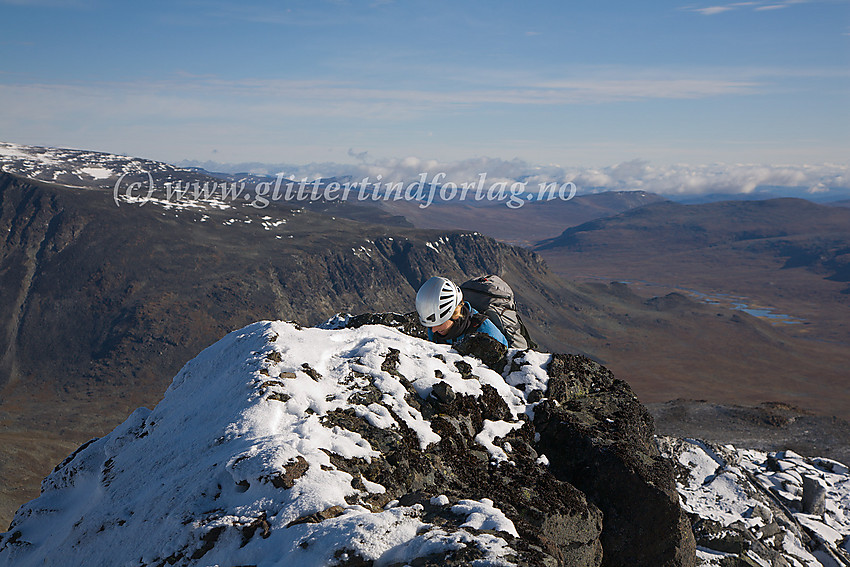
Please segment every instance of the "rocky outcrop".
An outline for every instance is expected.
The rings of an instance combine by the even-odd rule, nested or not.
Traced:
[[[688,519],[681,510],[673,476],[673,468],[669,460],[661,456],[654,444],[652,417],[624,381],[615,379],[607,369],[585,357],[557,353],[548,367],[549,379],[545,398],[535,408],[534,426],[540,438],[535,447],[549,458],[549,471],[558,479],[568,482],[583,492],[603,512],[603,565],[624,567],[636,565],[669,566],[694,565],[695,545]]]
[[[427,334],[425,328],[419,323],[418,318],[415,312],[408,312],[403,314],[395,313],[367,313],[351,316],[341,314],[325,323],[325,326],[329,328],[357,328],[367,325],[375,325],[377,324],[396,329],[410,336],[422,339],[427,339]]]
[[[529,423],[499,439],[500,444],[510,446],[510,463],[494,461],[473,433],[484,431],[486,422],[495,423],[511,419],[509,408],[496,390],[484,384],[479,397],[455,393],[447,382],[438,382],[424,401],[411,390],[408,402],[428,420],[440,440],[433,449],[422,451],[414,431],[406,428],[388,435],[351,411],[343,411],[327,416],[326,423],[360,434],[382,455],[367,462],[356,460],[332,459],[340,470],[386,487],[387,491],[369,503],[380,508],[393,499],[406,506],[420,504],[426,513],[422,518],[448,528],[451,519],[446,517],[446,506],[430,504],[435,495],[443,495],[453,502],[463,499],[490,499],[513,523],[520,537],[510,543],[517,552],[518,565],[567,565],[583,567],[598,566],[602,555],[601,541],[602,516],[598,509],[570,484],[557,480],[536,460],[540,457],[534,448],[534,432]],[[405,382],[406,378],[398,373],[399,351],[390,350],[380,367]],[[473,556],[458,557],[444,556],[430,560],[422,565],[468,565]],[[466,379],[475,380],[472,367],[456,361],[457,368]]]

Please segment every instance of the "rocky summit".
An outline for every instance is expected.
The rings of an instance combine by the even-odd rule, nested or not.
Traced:
[[[452,348],[413,337],[372,318],[346,319],[314,329],[280,321],[255,323],[227,335],[184,366],[153,411],[141,407],[109,435],[88,442],[64,460],[42,483],[42,495],[19,509],[8,531],[0,536],[0,566],[59,565],[452,566],[690,566],[696,563],[695,541],[678,499],[672,462],[662,457],[654,444],[652,420],[627,385],[595,362],[580,356],[508,350],[482,363],[482,341]],[[403,328],[404,316],[390,317]]]

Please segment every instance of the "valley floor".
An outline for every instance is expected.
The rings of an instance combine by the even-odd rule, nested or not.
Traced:
[[[804,268],[782,269],[781,261],[754,257],[733,266],[724,265],[722,258],[708,255],[644,258],[593,259],[556,252],[540,252],[552,270],[566,280],[595,284],[614,281],[628,282],[629,290],[646,300],[676,292],[690,300],[704,312],[715,311],[719,320],[730,315],[743,326],[750,325],[749,342],[711,322],[692,319],[689,306],[682,305],[678,315],[670,310],[668,318],[609,337],[609,345],[598,354],[617,375],[628,380],[645,403],[665,402],[674,399],[704,400],[712,403],[750,406],[768,402],[782,402],[823,416],[850,419],[850,393],[847,388],[850,370],[850,295],[842,293],[847,282],[831,281]]]

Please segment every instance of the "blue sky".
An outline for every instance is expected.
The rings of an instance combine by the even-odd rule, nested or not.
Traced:
[[[305,2],[215,1],[0,0],[0,140],[25,144],[86,148],[176,162],[352,163],[413,158],[447,163],[482,158],[567,167],[602,167],[640,159],[653,164],[732,164],[795,165],[850,162],[850,0],[794,0],[738,2],[620,1],[577,2],[461,1],[311,1]]]

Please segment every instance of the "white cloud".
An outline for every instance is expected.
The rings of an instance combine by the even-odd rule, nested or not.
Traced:
[[[712,193],[751,194],[759,188],[770,187],[800,188],[813,192],[824,192],[829,188],[850,189],[850,166],[830,164],[814,165],[789,165],[785,166],[750,164],[729,164],[654,166],[646,162],[637,161],[598,170],[577,171],[576,184],[587,182],[590,186],[600,173],[607,175],[611,182],[605,185],[605,189],[640,189],[666,195],[679,195]]]
[[[611,190],[639,190],[666,195],[693,195],[713,193],[748,194],[765,187],[798,188],[802,194],[826,193],[831,189],[850,190],[850,166],[833,164],[776,166],[752,164],[729,164],[656,166],[647,161],[635,160],[601,168],[572,168],[555,165],[534,165],[520,159],[508,160],[482,157],[451,162],[443,162],[410,156],[405,158],[385,159],[356,165],[331,163],[299,165],[224,164],[208,162],[184,162],[179,165],[193,165],[224,172],[254,171],[273,175],[281,171],[295,180],[349,176],[358,181],[368,177],[369,182],[412,182],[423,178],[427,183],[438,177],[443,182],[475,184],[484,175],[487,183],[525,181],[532,189],[542,183],[564,183],[572,180],[580,194]]]
[[[434,111],[479,107],[490,104],[525,106],[589,104],[650,99],[690,99],[721,96],[745,95],[759,92],[761,83],[751,78],[737,76],[737,70],[724,76],[722,71],[710,74],[696,72],[649,70],[643,72],[606,70],[603,74],[589,70],[582,76],[554,80],[537,77],[518,77],[498,83],[452,83],[452,88],[388,88],[384,85],[328,80],[282,80],[260,79],[230,81],[208,76],[181,75],[165,80],[126,82],[34,84],[0,84],[0,101],[7,110],[16,107],[39,114],[52,113],[66,120],[81,110],[120,114],[126,118],[152,116],[177,118],[184,122],[225,116],[270,119],[282,116],[361,117],[374,116],[383,120],[406,119]]]
[[[783,9],[793,5],[808,3],[811,0],[794,0],[770,1],[758,0],[760,1],[740,2],[729,3],[724,5],[716,5],[704,7],[692,7],[685,8],[686,10],[709,16],[740,9],[751,9],[754,11],[767,11]]]
[[[610,101],[644,99],[691,99],[723,95],[750,94],[757,91],[760,83],[752,81],[717,78],[684,77],[639,77],[619,79],[588,79],[568,81],[553,81],[537,85],[538,89],[553,102],[560,100],[565,101],[571,99],[575,101]],[[535,91],[526,91],[520,96],[534,96]],[[554,92],[546,91],[553,88]]]
[[[730,6],[711,6],[713,7],[699,8],[694,8],[693,11],[697,12],[703,15],[713,15],[721,13],[735,9]]]

